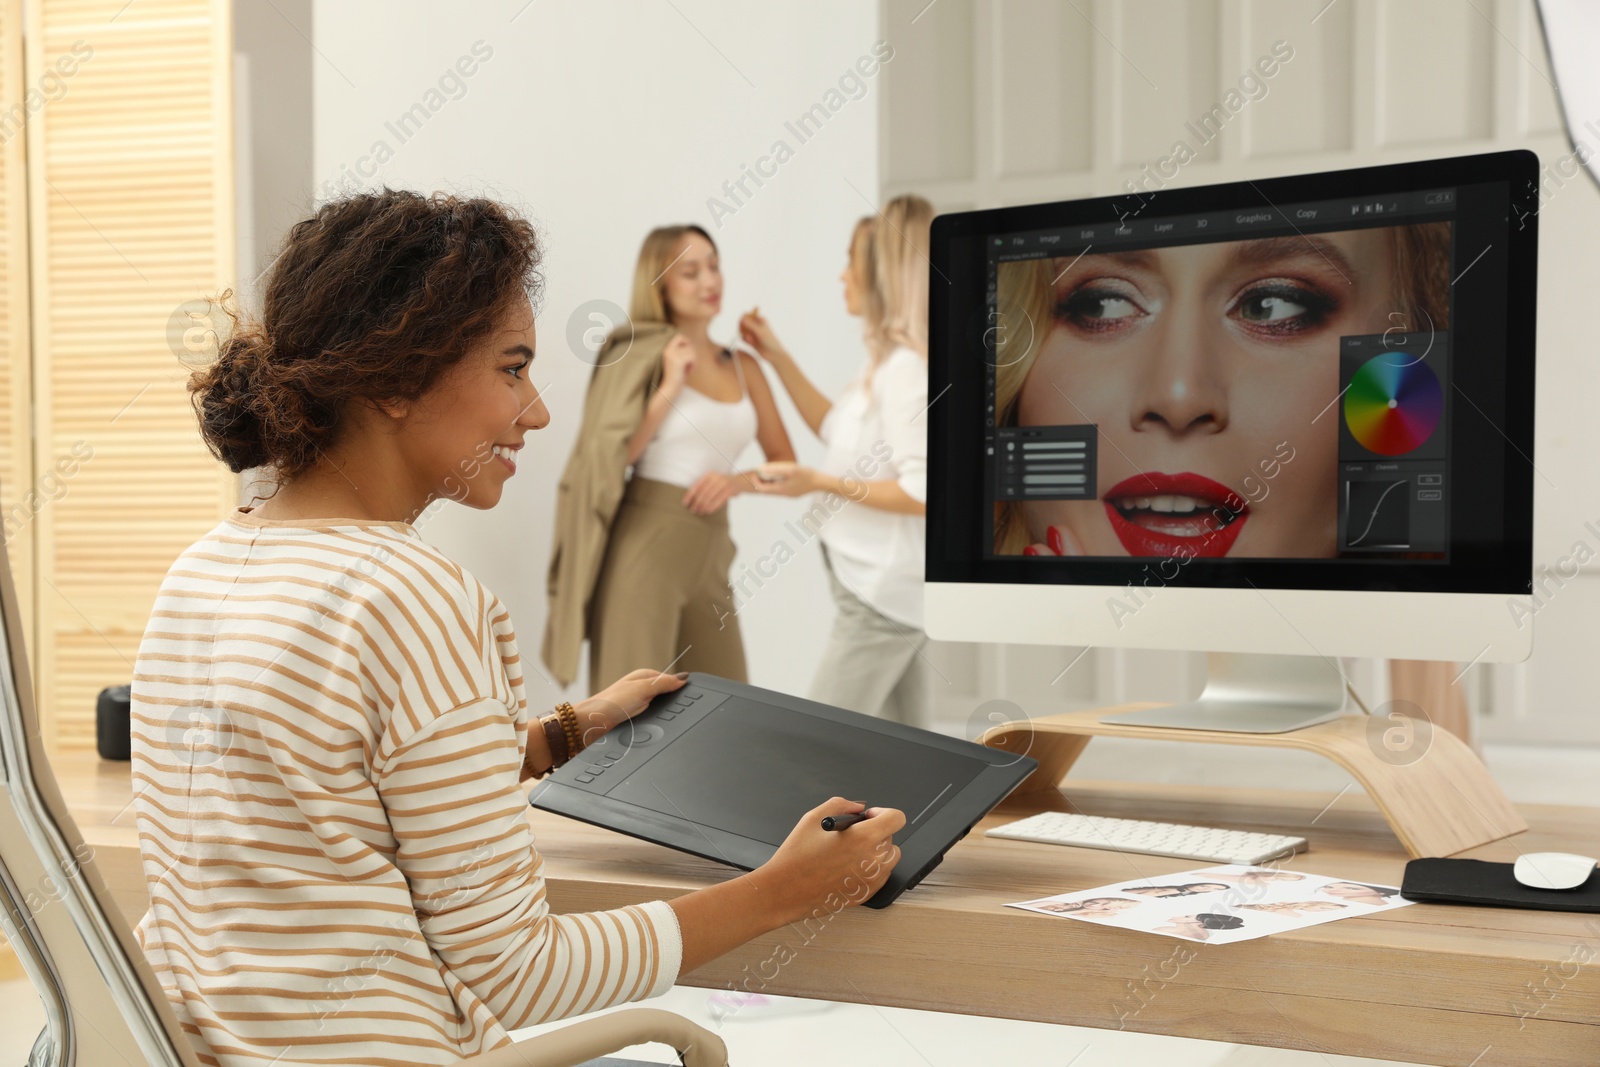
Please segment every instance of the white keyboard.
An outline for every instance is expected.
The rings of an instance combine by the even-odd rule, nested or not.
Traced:
[[[1307,849],[1306,838],[1128,819],[1097,817],[1059,812],[1046,812],[987,830],[986,836],[1223,863],[1252,865]]]

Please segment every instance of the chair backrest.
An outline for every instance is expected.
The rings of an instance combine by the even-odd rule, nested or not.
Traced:
[[[45,1004],[59,1050],[55,1063],[130,1063],[136,1051],[151,1067],[201,1067],[133,933],[122,916],[64,800],[49,761],[34,699],[17,599],[6,549],[0,544],[0,764],[0,902],[7,912],[7,935]]]

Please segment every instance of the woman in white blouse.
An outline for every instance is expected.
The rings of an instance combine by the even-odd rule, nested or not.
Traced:
[[[825,496],[806,516],[818,528],[839,613],[810,692],[813,700],[919,725],[926,719],[927,690],[922,607],[926,481],[928,238],[934,211],[926,199],[906,194],[889,201],[878,218],[860,219],[851,238],[848,264],[842,273],[847,311],[862,318],[868,357],[862,372],[835,403],[815,388],[757,309],[742,317],[741,337],[772,365],[806,423],[827,444],[827,459],[817,470],[792,463],[768,463],[761,468],[760,492],[797,496],[820,491]]]

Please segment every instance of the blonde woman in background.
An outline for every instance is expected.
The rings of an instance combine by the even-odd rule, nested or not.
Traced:
[[[819,470],[788,463],[767,463],[758,491],[793,496],[822,492],[849,498],[837,512],[816,510],[832,592],[839,611],[809,696],[824,703],[920,725],[926,717],[927,687],[923,657],[923,575],[926,481],[928,246],[933,209],[925,199],[907,194],[889,201],[879,218],[862,218],[855,227],[842,280],[847,311],[863,319],[867,358],[860,374],[835,403],[818,391],[757,309],[742,317],[741,336],[773,367],[808,426],[827,444],[827,458]]]
[[[615,678],[618,664],[651,664],[747,680],[746,658],[727,576],[736,551],[728,532],[727,502],[755,485],[754,471],[739,471],[735,461],[754,442],[768,461],[792,461],[795,454],[758,361],[712,339],[709,327],[721,308],[723,280],[716,244],[700,226],[682,225],[654,229],[644,240],[635,270],[629,322],[611,333],[597,358],[577,442],[561,483],[550,584],[551,606],[544,657],[564,685],[574,669],[583,633],[590,641],[590,678]]]

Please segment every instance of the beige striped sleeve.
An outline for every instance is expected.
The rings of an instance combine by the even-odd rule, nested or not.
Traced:
[[[503,702],[484,697],[437,716],[381,760],[375,780],[397,844],[395,863],[407,879],[422,933],[441,962],[487,1006],[508,1030],[663,994],[676,980],[682,957],[681,936],[674,911],[663,900],[599,913],[550,915],[540,858],[534,847],[519,779],[522,756],[512,715]]]

